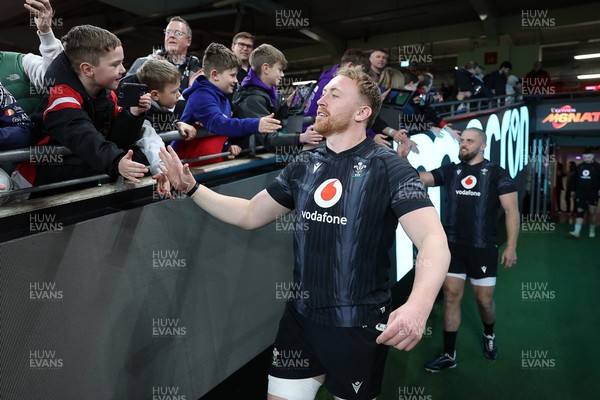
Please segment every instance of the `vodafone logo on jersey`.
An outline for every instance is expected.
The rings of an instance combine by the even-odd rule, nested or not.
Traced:
[[[461,182],[462,186],[466,189],[472,189],[477,183],[477,179],[476,177],[472,175],[468,175],[468,176],[461,180]]]
[[[337,179],[333,178],[334,179],[329,179],[322,183],[317,189],[314,194],[314,199],[317,205],[323,208],[329,208],[333,206],[340,200],[343,190],[341,182]]]
[[[315,203],[322,208],[329,208],[338,203],[342,195],[343,189],[341,182],[336,178],[324,181],[317,189],[314,194]],[[306,211],[301,211],[301,216],[306,219],[311,221],[337,225],[347,225],[348,221],[346,217],[328,214],[328,212],[320,212],[316,210],[312,212]]]
[[[481,192],[473,191],[469,189],[472,189],[477,183],[477,179],[476,177],[472,175],[468,175],[468,176],[461,180],[461,185],[463,186],[464,190],[455,190],[456,194],[460,195],[471,196],[477,196],[477,197],[481,196]]]

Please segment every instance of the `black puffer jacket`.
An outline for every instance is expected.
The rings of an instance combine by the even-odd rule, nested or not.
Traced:
[[[286,104],[278,103],[274,106],[268,93],[263,89],[257,86],[249,85],[243,85],[234,93],[232,110],[234,118],[251,118],[264,117],[273,113],[277,119],[283,119],[287,117],[287,112],[288,108]],[[284,133],[278,132],[270,134],[258,134],[254,135],[257,146],[264,145],[267,151],[288,153],[301,148],[299,141],[299,133]],[[244,149],[249,147],[249,137],[230,139],[230,142],[239,146]]]

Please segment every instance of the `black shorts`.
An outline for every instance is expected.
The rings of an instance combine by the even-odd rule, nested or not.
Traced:
[[[449,242],[448,244],[451,254],[451,258],[448,275],[459,278],[464,279],[468,276],[472,284],[478,286],[495,286],[497,274],[498,256],[498,250],[496,247],[490,248],[478,248],[471,246]]]
[[[273,357],[269,372],[271,376],[286,379],[303,379],[326,374],[324,385],[330,393],[343,399],[368,400],[375,398],[380,394],[388,349],[388,345],[378,345],[375,340],[380,333],[374,326],[358,327],[340,327],[328,326],[316,323],[299,314],[289,303],[281,319],[273,351]],[[386,323],[389,313],[385,313],[379,322]]]
[[[592,192],[589,191],[585,192],[576,192],[576,201],[575,199],[576,208],[580,209],[587,210],[588,206],[597,206],[599,199],[598,192]]]

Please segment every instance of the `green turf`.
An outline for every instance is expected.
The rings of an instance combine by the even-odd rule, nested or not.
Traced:
[[[587,238],[587,226],[579,240],[567,238],[569,227],[565,224],[547,223],[521,233],[518,244],[518,264],[509,270],[500,269],[495,298],[497,306],[496,334],[500,357],[495,362],[485,359],[482,352],[482,327],[469,285],[463,300],[463,318],[457,341],[457,368],[433,374],[425,371],[422,366],[442,351],[442,304],[436,304],[428,323],[430,335],[424,336],[418,346],[410,352],[403,352],[392,349],[388,358],[380,400],[440,400],[444,399],[477,400],[536,400],[540,399],[559,400],[600,399],[600,366],[596,365],[598,361],[598,342],[600,323],[600,304],[596,290],[600,283],[600,234],[594,239]],[[333,398],[325,389],[321,389],[316,399],[323,400]]]

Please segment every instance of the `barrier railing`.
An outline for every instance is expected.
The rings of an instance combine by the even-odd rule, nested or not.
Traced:
[[[446,117],[450,118],[457,117],[461,117],[467,114],[504,108],[527,102],[537,102],[549,99],[572,98],[589,97],[600,96],[600,93],[592,91],[570,91],[568,92],[557,92],[549,94],[532,95],[512,94],[497,96],[490,98],[479,98],[459,100],[447,101],[439,103],[432,103],[430,106],[435,109],[440,117]]]
[[[12,190],[9,192],[0,192],[0,198],[5,197],[21,195],[68,187],[90,182],[108,180],[109,176],[105,174],[99,174],[92,176],[22,189]],[[0,152],[0,163],[15,163],[24,162],[30,160],[31,152],[33,147],[25,148]],[[306,123],[311,123],[315,119],[311,117],[303,117],[302,115],[290,116],[290,117],[281,121],[284,128],[293,123],[296,127]],[[191,162],[206,161],[229,156],[230,152],[222,152],[220,153],[182,160],[184,162]],[[168,131],[159,135],[165,143],[181,140],[182,138],[178,131]],[[69,149],[63,146],[52,146],[52,151],[48,153],[57,156],[70,155],[73,153]],[[250,148],[242,151],[238,157],[247,155],[254,156],[257,151],[261,152],[265,150],[264,146],[258,146],[254,145]],[[215,135],[204,128],[200,128],[196,137],[205,137]]]
[[[46,184],[27,188],[12,190],[9,192],[0,192],[0,198],[17,196],[63,188],[93,182],[101,182],[110,179],[110,176],[103,174],[99,174],[86,177],[63,181],[50,184]],[[24,148],[4,152],[0,152],[0,163],[15,163],[28,161],[31,153],[31,148]],[[229,156],[231,152],[222,152],[214,154],[187,159],[181,160],[186,163],[205,161]],[[182,136],[176,131],[169,131],[159,135],[165,143],[180,140]],[[73,153],[70,150],[63,146],[53,146],[52,155],[69,155]],[[250,154],[250,150],[244,150],[239,154],[242,156]],[[259,151],[264,150],[264,146],[259,146],[255,149]]]
[[[464,116],[466,114],[478,113],[484,111],[496,110],[502,108],[514,106],[523,102],[522,96],[508,95],[503,95],[490,98],[476,98],[472,99],[456,100],[430,104],[431,107],[435,109],[439,117],[444,118],[448,118]]]
[[[31,153],[31,147],[27,148],[24,148],[0,152],[0,163],[16,163],[21,162],[28,161]],[[171,131],[159,134],[163,141],[168,143],[174,141],[181,140],[181,135],[176,131]],[[63,146],[53,146],[52,155],[71,155],[72,153],[69,149]]]
[[[15,163],[28,161],[31,153],[31,147],[25,148],[12,150],[8,150],[0,152],[0,163]],[[182,140],[182,136],[175,130],[158,134],[165,143]],[[51,146],[53,149],[51,153],[53,155],[71,155],[72,153],[69,149],[63,146]],[[214,136],[215,135],[205,129],[200,128],[196,136],[198,138]],[[220,153],[219,155],[215,154],[201,160],[208,160],[208,159],[221,157],[230,153]],[[281,125],[285,128],[287,124],[287,120],[283,120]],[[311,121],[313,120],[310,118],[305,118],[302,122]],[[193,159],[192,161],[198,161],[200,160]],[[263,149],[260,146],[258,150]]]

